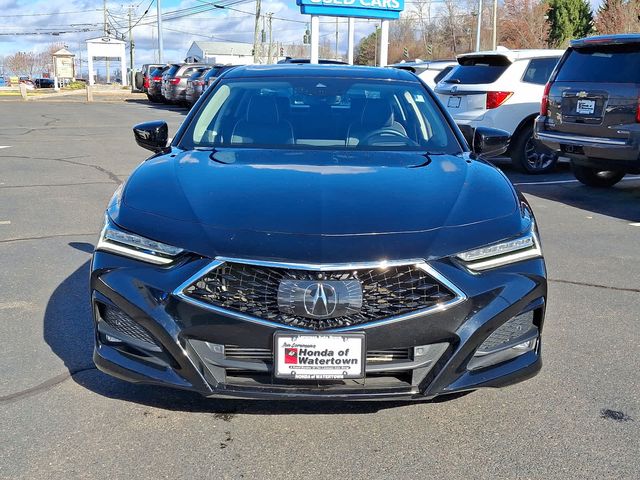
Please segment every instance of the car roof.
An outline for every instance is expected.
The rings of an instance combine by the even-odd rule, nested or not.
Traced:
[[[405,70],[393,68],[341,65],[297,64],[288,63],[284,64],[262,65],[255,65],[239,66],[229,71],[224,78],[237,78],[284,77],[290,76],[301,77],[332,77],[355,78],[363,78],[389,80],[402,80],[416,82],[417,80],[413,74]]]
[[[413,66],[417,66],[426,67],[430,65],[445,64],[453,64],[457,63],[455,59],[440,59],[438,60],[423,60],[403,61],[396,63],[388,65],[388,66],[392,67]]]
[[[602,35],[594,36],[573,40],[570,43],[571,47],[576,48],[598,45],[614,45],[623,44],[640,43],[640,34],[614,34],[610,35]]]
[[[462,54],[457,57],[458,59],[467,58],[493,56],[502,56],[513,62],[524,59],[554,57],[560,57],[564,52],[564,50],[556,49],[516,49],[512,50],[499,46],[497,50],[473,52]]]

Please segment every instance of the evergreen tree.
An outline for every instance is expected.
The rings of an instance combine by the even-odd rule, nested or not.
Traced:
[[[379,41],[380,29],[376,28],[374,32],[362,39],[356,48],[355,54],[354,63],[358,65],[375,65],[376,63],[377,45]]]
[[[550,0],[549,21],[550,26],[549,37],[549,47],[565,47],[570,39],[586,37],[593,32],[593,14],[588,0]]]

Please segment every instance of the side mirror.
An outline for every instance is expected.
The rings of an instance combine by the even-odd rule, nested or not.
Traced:
[[[486,127],[477,127],[474,132],[473,136],[472,149],[473,153],[486,158],[496,157],[504,153],[508,148],[510,140],[510,134],[506,131],[498,129]]]
[[[139,124],[133,127],[134,137],[138,145],[155,153],[159,153],[167,150],[168,138],[168,124],[164,121],[153,121]]]

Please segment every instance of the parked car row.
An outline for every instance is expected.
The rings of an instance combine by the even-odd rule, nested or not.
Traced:
[[[560,155],[570,158],[576,178],[587,185],[604,187],[614,185],[628,173],[640,173],[640,66],[640,34],[591,37],[573,41],[567,50],[533,49],[511,50],[501,47],[496,50],[463,54],[452,60],[402,62],[389,67],[411,71],[432,88],[471,144],[475,129],[482,127],[498,128],[511,134],[511,141],[507,153],[515,168],[525,173],[538,174],[553,170]],[[190,106],[194,104],[208,87],[230,66],[185,63],[164,65],[145,65],[143,85],[149,100]],[[308,63],[308,59],[287,59],[279,63]],[[332,60],[323,60],[319,63],[340,63]]]
[[[595,187],[611,187],[629,173],[640,173],[640,33],[589,37],[572,41],[567,50],[509,50],[502,47],[495,51],[462,54],[457,59],[457,65],[436,84],[434,91],[469,140],[477,127],[495,127],[509,132],[512,137],[508,152],[514,167],[526,173],[544,173],[553,169],[560,155],[569,158],[576,178],[584,184]],[[414,68],[417,75],[422,76],[418,69],[421,64],[399,64],[396,68]]]
[[[154,65],[144,65],[142,71],[142,91],[147,94],[149,101],[156,103],[161,102],[189,106],[193,105],[199,98],[207,87],[211,85],[221,73],[236,65],[211,65],[187,63],[182,64]]]

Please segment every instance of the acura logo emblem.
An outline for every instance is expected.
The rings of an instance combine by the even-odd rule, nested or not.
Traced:
[[[450,92],[452,93],[456,93],[458,89],[458,87],[457,86],[453,86],[452,88],[451,86]]]
[[[363,297],[362,286],[359,280],[336,280],[330,279],[314,280],[286,278],[280,281],[277,298],[278,306],[281,312],[298,317],[317,319],[323,319],[334,318],[358,313],[361,309]]]
[[[304,290],[303,304],[306,312],[309,316],[322,318],[331,316],[334,312],[338,303],[338,296],[334,287],[327,283],[318,282],[310,285]]]

